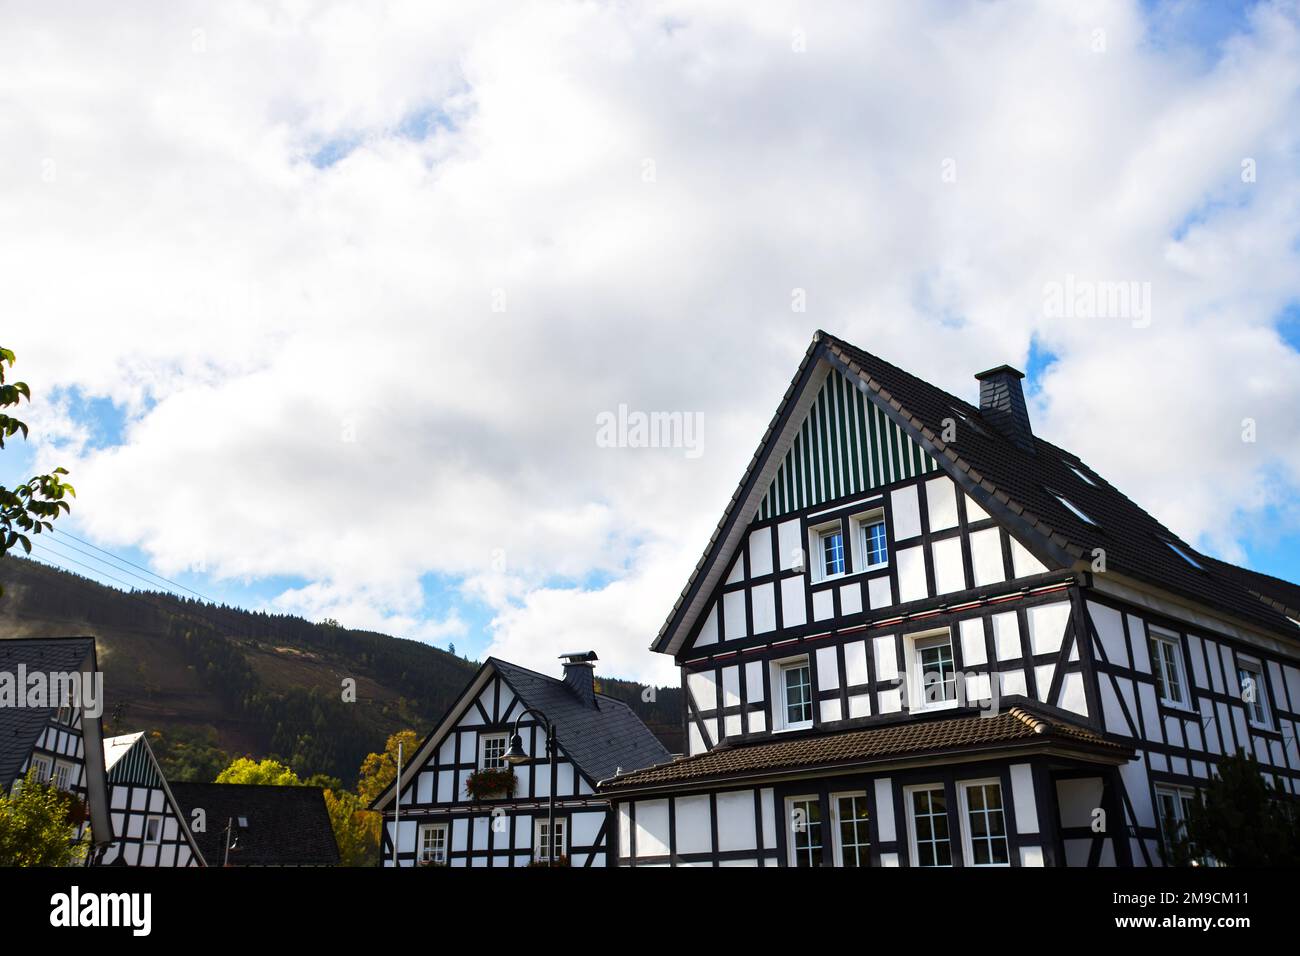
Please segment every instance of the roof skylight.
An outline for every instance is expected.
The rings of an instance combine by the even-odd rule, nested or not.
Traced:
[[[1058,501],[1068,509],[1072,513],[1081,520],[1090,525],[1097,526],[1097,523],[1093,519],[1067,498],[1060,494],[1053,492]]]
[[[1089,485],[1096,487],[1096,482],[1078,466],[1069,465],[1071,471],[1075,473],[1080,479]]]
[[[1170,541],[1166,540],[1163,542],[1187,563],[1198,570],[1205,570],[1204,565],[1187,551]]]

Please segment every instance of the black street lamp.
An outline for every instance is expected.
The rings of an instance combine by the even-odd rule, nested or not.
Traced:
[[[225,849],[223,861],[223,867],[229,867],[230,852],[239,850],[239,831],[248,830],[248,817],[242,816],[228,818],[228,826],[224,828],[225,840]]]
[[[549,768],[548,791],[549,797],[546,857],[548,867],[555,866],[555,835],[554,822],[556,774],[556,733],[554,723],[537,711],[526,706],[516,719],[512,736],[503,759],[512,766],[523,764],[530,759],[523,747],[519,731],[522,718],[531,714],[546,726],[546,750]]]

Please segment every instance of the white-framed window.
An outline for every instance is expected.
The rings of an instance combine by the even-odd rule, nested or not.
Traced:
[[[505,769],[509,766],[504,756],[508,748],[508,733],[487,733],[479,735],[479,768],[488,770]]]
[[[51,778],[51,774],[53,763],[50,758],[42,755],[33,755],[31,761],[31,765],[36,771],[36,778],[39,783],[47,783]]]
[[[1174,842],[1186,836],[1186,824],[1191,806],[1196,798],[1196,791],[1190,788],[1167,785],[1157,785],[1155,789],[1156,801],[1161,834],[1166,850],[1171,850]]]
[[[534,826],[534,861],[549,862],[548,847],[553,844],[548,839],[549,821],[546,816],[535,817]],[[558,817],[554,820],[555,832],[553,847],[557,859],[566,854],[566,821],[562,818]]]
[[[72,785],[73,779],[74,768],[72,764],[62,761],[56,761],[54,765],[53,774],[54,783],[57,788],[61,790],[70,790]]]
[[[909,710],[944,709],[959,706],[958,677],[956,672],[951,628],[907,636],[905,640],[907,648],[906,665],[908,678]]]
[[[870,865],[869,811],[865,792],[832,793],[833,833],[836,865],[842,867],[866,867]]]
[[[447,860],[448,838],[448,825],[444,823],[420,824],[418,836],[418,861],[422,863],[430,863],[445,864]]]
[[[1006,826],[1006,818],[1000,781],[990,779],[963,782],[958,785],[964,822],[963,836],[966,864],[974,866],[1010,866],[1010,857]]]
[[[1187,703],[1180,641],[1176,635],[1150,628],[1148,636],[1151,663],[1158,694],[1164,703],[1175,706],[1184,707]]]
[[[1271,728],[1270,709],[1268,703],[1267,688],[1262,665],[1254,660],[1238,658],[1237,670],[1242,700],[1250,723],[1256,727]]]
[[[940,784],[906,787],[904,791],[907,808],[908,832],[913,865],[920,867],[947,867],[952,865],[952,854],[945,788]]]
[[[855,571],[868,571],[887,567],[889,560],[889,551],[887,531],[883,508],[853,517],[851,525],[854,530],[855,555]]]
[[[144,829],[144,844],[156,845],[161,843],[163,824],[163,818],[157,814],[146,817]]]
[[[813,577],[814,581],[822,581],[843,575],[847,569],[847,557],[842,522],[837,519],[810,528],[809,532]]]
[[[815,796],[802,796],[787,799],[787,840],[791,867],[822,867],[822,847],[821,807],[819,798]]]
[[[807,655],[774,662],[772,668],[776,713],[774,717],[774,730],[794,730],[810,728],[813,724],[813,697],[810,662]]]

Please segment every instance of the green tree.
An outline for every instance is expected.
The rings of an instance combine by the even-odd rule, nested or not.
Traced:
[[[51,531],[55,519],[71,510],[67,497],[75,497],[75,489],[61,478],[69,473],[61,467],[48,474],[35,476],[11,489],[0,485],[0,556],[20,544],[28,554],[31,550],[30,535]],[[12,368],[16,357],[11,350],[0,347],[0,409],[18,406],[25,397],[30,402],[30,389],[25,382],[6,382],[5,366]],[[20,432],[25,439],[28,435],[28,425],[0,410],[0,449],[4,448],[4,441]]]
[[[356,867],[373,866],[378,863],[379,843],[379,814],[367,810],[368,804],[355,794],[341,789],[326,789],[324,793],[327,808],[338,847],[342,866]]]
[[[1209,858],[1228,866],[1279,867],[1300,865],[1300,815],[1294,802],[1263,779],[1261,766],[1254,756],[1242,752],[1224,758],[1218,763],[1217,772],[1190,807],[1184,832],[1169,838],[1168,862],[1178,865],[1188,865]]]
[[[56,867],[79,865],[83,863],[88,847],[88,839],[74,840],[75,822],[84,817],[84,806],[78,798],[59,789],[52,783],[39,782],[34,768],[9,794],[0,791],[0,867],[33,866]]]
[[[421,740],[413,730],[402,730],[390,736],[382,753],[372,753],[366,757],[361,766],[356,793],[367,808],[395,779],[398,747],[402,746],[402,757],[404,766],[413,758]]]
[[[231,762],[230,756],[219,747],[215,729],[209,726],[198,728],[179,726],[164,730],[155,730],[150,733],[150,743],[168,781],[205,782],[214,780]]]
[[[219,784],[238,784],[292,786],[302,786],[303,782],[291,768],[275,760],[265,758],[259,762],[247,757],[236,758],[214,781]]]

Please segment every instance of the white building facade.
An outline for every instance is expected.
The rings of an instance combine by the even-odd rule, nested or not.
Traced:
[[[679,760],[602,782],[617,814],[616,857],[621,865],[934,866],[1146,865],[1162,863],[1162,834],[1180,828],[1187,799],[1210,777],[1217,757],[1243,749],[1256,755],[1275,786],[1293,796],[1300,785],[1296,730],[1300,715],[1300,589],[1201,557],[1074,456],[1033,436],[1016,370],[1004,367],[980,374],[981,405],[971,405],[834,337],[818,332],[708,548],[652,649],[673,655],[682,670],[688,754]]]

